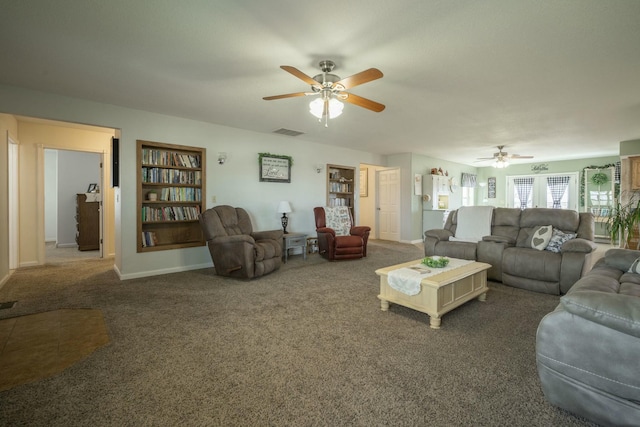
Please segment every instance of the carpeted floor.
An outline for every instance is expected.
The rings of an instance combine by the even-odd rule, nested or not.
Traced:
[[[0,291],[0,301],[18,301],[13,308],[0,311],[0,319],[65,308],[91,308],[103,311],[111,342],[58,375],[0,392],[0,420],[7,425],[149,425],[276,426],[467,426],[471,425],[590,426],[587,422],[548,404],[542,395],[535,365],[535,332],[540,319],[557,305],[559,297],[522,291],[491,282],[487,302],[472,301],[443,316],[442,330],[429,329],[429,316],[393,304],[387,313],[379,309],[377,268],[421,258],[421,249],[412,245],[372,241],[367,259],[330,263],[313,254],[305,261],[296,255],[276,273],[248,282],[220,278],[210,269],[118,282],[109,260],[91,260],[19,270]]]

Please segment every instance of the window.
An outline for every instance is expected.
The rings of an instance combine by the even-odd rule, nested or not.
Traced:
[[[462,206],[471,206],[475,205],[475,188],[477,184],[477,175],[463,172],[461,177],[462,195]]]
[[[507,207],[513,207],[525,208],[538,207],[556,208],[578,210],[578,173],[570,173],[526,176],[513,176],[507,177]]]

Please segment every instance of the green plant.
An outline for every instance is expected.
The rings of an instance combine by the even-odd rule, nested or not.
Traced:
[[[599,186],[607,183],[609,180],[608,176],[605,173],[601,172],[597,172],[591,176],[591,182],[594,184]]]
[[[435,268],[441,268],[446,267],[449,263],[449,259],[446,257],[426,257],[422,260],[422,264],[424,264],[430,267]]]
[[[609,217],[605,225],[606,229],[609,234],[612,241],[619,241],[619,246],[624,248],[628,247],[628,240],[633,234],[640,223],[640,200],[635,201],[634,199],[623,205],[620,201],[617,201],[610,211]]]

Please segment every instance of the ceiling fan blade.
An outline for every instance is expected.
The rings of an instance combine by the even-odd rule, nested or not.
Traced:
[[[346,78],[340,80],[333,85],[334,88],[339,88],[339,90],[346,90],[351,88],[383,77],[383,73],[379,70],[375,68],[371,68]]]
[[[312,78],[296,68],[295,67],[283,65],[283,66],[279,67],[312,86],[317,86],[321,87],[321,84]]]
[[[484,158],[478,158],[476,159],[477,161],[492,160],[496,159],[496,157],[486,157]]]
[[[509,156],[510,158],[515,159],[530,159],[535,157],[533,156],[524,156],[516,154],[512,154],[514,155]]]
[[[344,92],[338,92],[339,99],[352,104],[368,109],[375,112],[380,112],[385,109],[385,105],[376,102],[350,93]]]
[[[295,97],[304,96],[316,95],[319,93],[302,92],[298,92],[296,93],[292,93],[273,96],[263,97],[263,100],[275,100],[279,99]]]

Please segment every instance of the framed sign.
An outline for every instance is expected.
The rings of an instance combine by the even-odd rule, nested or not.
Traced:
[[[260,182],[278,182],[291,183],[291,158],[288,156],[280,156],[267,153],[259,153],[260,167]]]
[[[496,178],[494,177],[489,177],[488,180],[488,198],[496,198]]]

